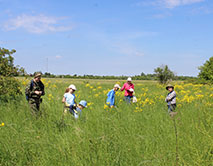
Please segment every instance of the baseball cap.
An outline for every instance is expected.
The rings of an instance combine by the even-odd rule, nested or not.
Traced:
[[[70,89],[77,90],[75,86],[76,85],[71,84],[69,87]]]

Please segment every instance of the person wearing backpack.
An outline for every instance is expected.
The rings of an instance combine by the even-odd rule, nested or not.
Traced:
[[[26,100],[27,98],[28,102],[33,114],[40,115],[41,115],[40,108],[40,104],[42,101],[42,100],[41,96],[45,95],[44,86],[44,85],[41,80],[41,73],[37,72],[36,72],[34,76],[34,80],[33,78],[27,86],[25,90]]]

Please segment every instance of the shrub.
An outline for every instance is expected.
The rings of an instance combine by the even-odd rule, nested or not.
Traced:
[[[209,57],[211,58],[205,62],[204,65],[199,67],[200,72],[198,76],[201,80],[202,79],[212,82],[213,82],[213,57]]]
[[[167,65],[164,65],[155,69],[154,70],[155,74],[156,72],[157,77],[160,82],[160,83],[164,84],[168,82],[168,81],[173,79],[175,76],[173,72],[169,69]]]
[[[7,101],[15,98],[21,94],[20,86],[20,82],[16,79],[14,77],[16,74],[17,76],[18,68],[14,66],[14,58],[10,55],[16,52],[15,50],[10,51],[6,49],[2,48],[0,48],[0,101]]]

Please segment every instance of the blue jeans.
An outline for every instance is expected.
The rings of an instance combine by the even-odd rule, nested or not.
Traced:
[[[131,98],[133,98],[133,96],[125,96],[124,99],[129,105],[131,102]]]
[[[175,110],[176,106],[176,104],[170,104],[172,105],[168,105],[168,113],[173,112]]]

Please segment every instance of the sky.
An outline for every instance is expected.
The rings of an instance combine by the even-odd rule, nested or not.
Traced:
[[[15,60],[15,64],[25,68],[28,73],[33,73],[36,71],[49,72],[55,74],[72,74],[82,75],[86,74],[99,75],[124,75],[128,76],[139,75],[142,73],[154,73],[154,69],[162,65],[168,65],[170,69],[178,75],[191,76],[197,76],[199,72],[198,67],[202,65],[212,56],[213,50],[213,0],[77,0],[0,0],[0,48],[15,49],[17,53],[13,54]]]

